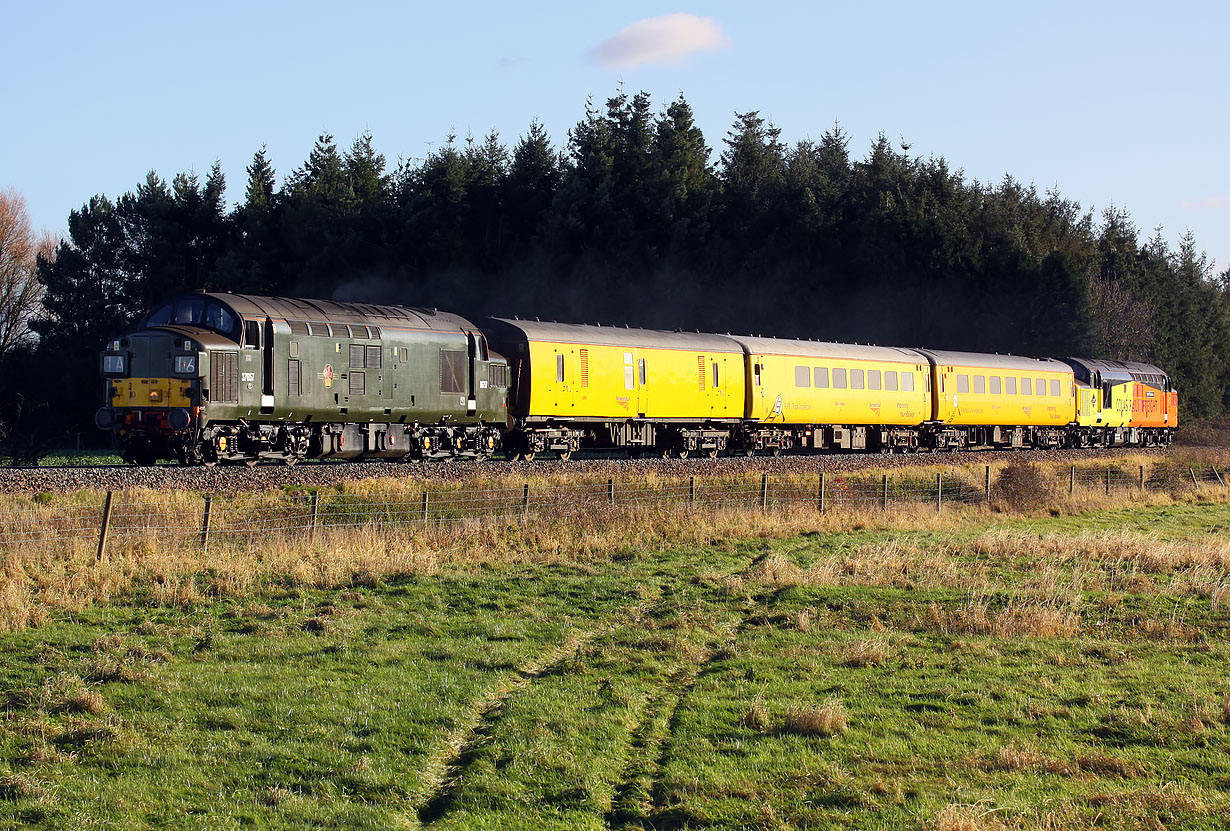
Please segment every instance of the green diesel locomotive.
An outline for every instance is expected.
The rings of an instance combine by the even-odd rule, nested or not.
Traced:
[[[113,432],[122,458],[142,465],[173,458],[183,464],[244,463],[275,460],[290,464],[304,458],[487,458],[499,450],[507,416],[508,363],[490,350],[480,329],[458,315],[411,307],[213,293],[197,293],[180,297],[153,310],[135,330],[110,342],[101,359],[108,404],[96,413],[96,426]]]

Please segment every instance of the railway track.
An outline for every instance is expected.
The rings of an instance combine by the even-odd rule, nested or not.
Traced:
[[[0,493],[66,492],[75,490],[176,489],[217,493],[234,493],[292,486],[329,487],[348,481],[385,477],[440,481],[463,481],[510,475],[542,477],[571,473],[619,478],[649,475],[671,477],[736,475],[745,473],[798,474],[935,465],[955,466],[999,462],[1007,460],[1084,462],[1104,458],[1110,463],[1128,453],[1166,456],[1174,452],[1170,447],[1145,450],[1033,450],[990,452],[959,452],[895,455],[840,454],[740,457],[677,460],[616,458],[581,454],[566,462],[551,459],[511,463],[500,461],[328,462],[302,463],[293,467],[271,464],[254,467],[230,466],[184,468],[174,464],[145,467],[118,465],[0,468]]]

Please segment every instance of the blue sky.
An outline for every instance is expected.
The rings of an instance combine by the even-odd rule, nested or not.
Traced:
[[[461,137],[497,129],[510,147],[536,117],[561,147],[590,95],[600,104],[618,88],[649,91],[658,107],[683,92],[716,155],[735,112],[758,110],[781,128],[786,141],[815,138],[839,121],[860,158],[878,133],[909,143],[913,154],[942,156],[970,178],[996,182],[1006,173],[1099,211],[1111,204],[1127,207],[1145,237],[1159,224],[1172,247],[1189,227],[1221,271],[1230,263],[1230,165],[1225,161],[1229,115],[1224,45],[1230,6],[1216,2],[886,2],[867,4],[817,2],[609,3],[339,3],[296,2],[180,4],[163,3],[8,2],[4,14],[7,71],[0,92],[6,124],[0,132],[0,188],[13,187],[26,196],[34,225],[63,233],[69,212],[99,192],[114,197],[134,188],[150,168],[166,177],[222,162],[232,203],[241,197],[250,156],[265,143],[280,177],[302,164],[318,134],[330,131],[344,147],[366,129],[389,161],[420,158],[453,130]],[[661,32],[657,51],[643,48],[653,36],[635,23],[671,15],[695,16]]]

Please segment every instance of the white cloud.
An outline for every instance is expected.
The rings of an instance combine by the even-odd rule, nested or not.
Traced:
[[[1208,209],[1220,207],[1230,202],[1226,197],[1214,197],[1201,200],[1186,200],[1180,204],[1180,208],[1184,210],[1197,209]]]
[[[702,18],[691,14],[677,13],[664,16],[645,19],[631,24],[597,46],[589,54],[590,60],[608,69],[619,70],[629,69],[646,64],[680,62],[697,52],[712,51],[730,46],[730,39],[720,25],[711,18]]]

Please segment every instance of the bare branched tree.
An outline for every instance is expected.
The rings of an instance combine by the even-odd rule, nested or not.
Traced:
[[[1092,316],[1106,357],[1121,360],[1147,360],[1151,357],[1148,352],[1152,339],[1151,316],[1147,305],[1136,298],[1122,282],[1095,272],[1089,276],[1089,287]]]
[[[47,259],[54,257],[57,243],[56,237],[48,232],[36,235],[32,230],[24,197],[12,188],[0,190],[0,359],[15,349],[32,341],[34,336],[28,325],[29,321],[41,308],[42,287],[37,277],[37,260],[40,255]]]

